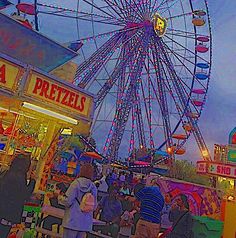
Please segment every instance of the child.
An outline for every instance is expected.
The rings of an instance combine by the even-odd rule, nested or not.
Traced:
[[[131,234],[132,227],[134,223],[134,215],[136,212],[137,211],[133,209],[133,206],[131,202],[129,201],[127,201],[127,209],[123,214],[121,217],[120,226],[119,238],[128,238],[132,235]]]

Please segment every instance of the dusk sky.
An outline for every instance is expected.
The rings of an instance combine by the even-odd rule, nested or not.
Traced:
[[[209,4],[212,27],[213,43],[213,58],[212,71],[206,104],[199,122],[202,133],[208,146],[211,150],[211,154],[213,157],[213,147],[214,143],[224,144],[228,144],[228,134],[236,125],[236,45],[236,1],[232,0],[208,0]],[[193,136],[187,143],[187,149],[190,151],[182,158],[190,159],[194,161],[199,160],[200,154]]]
[[[203,112],[199,121],[200,128],[205,139],[206,143],[211,151],[211,155],[213,156],[213,147],[214,143],[227,144],[229,132],[236,126],[236,43],[236,0],[210,0],[208,1],[211,20],[213,43],[213,60],[211,78],[206,103]],[[47,35],[62,42],[63,42],[63,39],[75,39],[74,26],[68,24],[68,19],[64,19],[67,29],[64,35],[60,34],[63,26],[62,24],[57,28],[50,27],[47,17],[40,21],[42,32]],[[193,136],[192,135],[186,144],[187,153],[179,158],[195,161],[200,160],[200,152]],[[53,0],[55,1],[37,1],[40,2],[44,2],[48,4],[53,4],[70,8],[76,8],[77,1],[69,0],[65,5],[65,2],[60,0],[59,1]],[[50,21],[54,21],[55,26],[55,19],[50,19]],[[81,27],[82,32],[83,31],[85,27]],[[33,1],[27,0],[26,2],[31,2]],[[194,2],[199,0],[193,0]]]

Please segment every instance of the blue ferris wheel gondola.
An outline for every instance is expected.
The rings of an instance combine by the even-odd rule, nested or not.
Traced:
[[[208,79],[209,75],[207,73],[203,72],[197,72],[195,75],[197,79],[202,80],[204,80]]]
[[[157,155],[165,157],[169,157],[170,155],[166,152],[161,150],[157,150],[155,153],[155,155]]]
[[[199,68],[204,69],[208,69],[209,67],[210,66],[206,63],[198,63],[195,65]]]

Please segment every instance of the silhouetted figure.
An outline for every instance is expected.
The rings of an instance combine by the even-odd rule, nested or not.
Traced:
[[[193,238],[193,234],[192,230],[193,226],[193,218],[189,210],[189,205],[187,196],[183,194],[181,194],[176,200],[174,204],[173,203],[172,208],[169,215],[170,221],[173,222],[173,227],[171,233],[166,237],[171,238]]]
[[[21,154],[16,157],[13,161],[9,170],[5,175],[0,181],[0,192],[1,196],[0,203],[0,238],[6,238],[10,231],[13,224],[17,224],[21,223],[21,217],[25,201],[29,199],[34,189],[35,185],[35,180],[30,178],[30,181],[27,181],[27,173],[29,169],[30,165],[30,155],[25,155]]]

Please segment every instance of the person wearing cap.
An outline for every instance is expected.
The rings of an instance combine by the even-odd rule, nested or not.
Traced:
[[[106,226],[94,226],[94,230],[99,231],[99,230],[104,234],[106,235],[111,234],[112,237],[115,238],[118,236],[120,219],[123,211],[122,210],[122,205],[120,201],[118,199],[118,192],[119,192],[115,187],[111,186],[108,191],[108,196],[102,198],[95,213],[95,219],[100,212],[100,219],[105,222],[106,222]]]
[[[183,194],[179,195],[181,196],[178,196],[174,203],[170,212],[169,218],[172,223],[173,221],[173,228],[171,232],[167,237],[170,238],[192,238],[193,236],[192,227],[193,229],[193,218],[189,210],[189,205],[187,196]]]
[[[161,214],[164,204],[164,199],[160,191],[160,189],[159,184],[158,184],[156,179],[152,179],[148,185],[142,189],[138,191],[135,195],[137,199],[141,203],[140,210],[140,218],[136,226],[135,238],[157,238],[159,234],[160,230]]]

